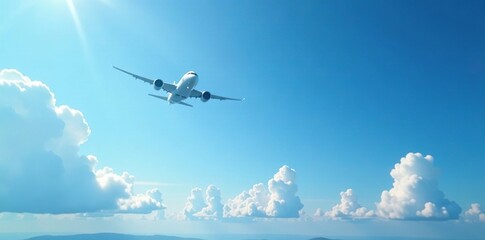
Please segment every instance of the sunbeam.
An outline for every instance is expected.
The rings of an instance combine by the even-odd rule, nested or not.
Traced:
[[[84,30],[75,5],[73,0],[65,0],[74,23],[80,43],[82,52],[83,53],[85,62],[89,70],[91,77],[95,77],[94,71],[95,67],[94,66],[94,59],[85,34]]]
[[[83,28],[78,15],[74,4],[72,0],[66,0],[66,3],[68,7],[73,20],[76,27],[76,30],[78,34],[84,51],[88,50],[87,49],[87,43],[86,38],[84,33]]]

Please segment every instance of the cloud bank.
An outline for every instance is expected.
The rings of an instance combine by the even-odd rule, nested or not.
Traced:
[[[81,111],[72,108],[66,105],[57,105],[54,94],[47,85],[39,81],[34,81],[15,70],[0,70],[0,212],[33,213],[50,213],[54,214],[71,213],[148,213],[165,209],[160,191],[153,189],[141,194],[135,194],[133,190],[135,177],[126,172],[119,174],[109,167],[97,168],[98,161],[94,155],[79,155],[79,147],[87,141],[91,131],[88,124]],[[396,164],[390,174],[394,180],[392,189],[381,192],[381,202],[376,204],[376,213],[359,206],[351,189],[341,193],[341,202],[325,213],[322,209],[318,209],[315,216],[324,216],[334,219],[347,219],[366,218],[375,215],[382,218],[408,220],[440,220],[457,219],[462,211],[456,203],[445,198],[444,193],[438,189],[438,175],[431,156],[424,156],[419,153],[409,153]],[[193,189],[187,201],[183,214],[186,219],[211,219],[251,217],[295,218],[300,216],[303,205],[297,195],[296,172],[287,166],[282,166],[276,174],[265,184],[259,183],[229,200],[226,205],[221,204],[221,190],[211,184],[204,193],[200,188]],[[481,210],[479,204],[475,203],[461,216],[467,221],[485,221],[485,215]]]
[[[94,155],[83,156],[78,154],[80,145],[87,141],[91,131],[82,113],[77,110],[65,105],[58,106],[53,92],[42,82],[32,80],[16,70],[0,70],[0,133],[0,191],[0,212],[53,213],[51,214],[97,212],[102,211],[116,213],[147,213],[152,211],[164,209],[159,191],[153,189],[145,194],[135,195],[133,191],[134,177],[126,172],[118,174],[108,167],[97,169],[98,161]]]
[[[225,207],[224,216],[227,217],[264,217],[287,218],[296,218],[300,216],[300,210],[304,207],[300,199],[296,194],[297,190],[297,186],[295,182],[296,178],[296,171],[285,165],[284,164],[268,183],[267,189],[262,183],[255,184],[250,190],[242,192],[234,198],[229,200]]]
[[[413,220],[441,220],[456,219],[460,216],[461,209],[456,203],[445,198],[444,193],[438,189],[438,181],[437,170],[433,165],[433,157],[429,155],[424,156],[420,153],[408,153],[405,157],[401,158],[400,162],[395,165],[390,174],[394,180],[393,187],[389,190],[382,191],[381,200],[377,205],[377,214],[381,217],[390,219]]]
[[[296,171],[285,165],[281,167],[277,173],[268,182],[267,188],[263,183],[255,184],[250,190],[242,192],[234,198],[228,200],[224,206],[221,202],[221,193],[220,189],[211,184],[204,193],[202,189],[198,188],[192,189],[183,210],[183,215],[184,219],[195,220],[218,220],[223,219],[248,217],[295,218],[299,217],[303,205],[297,195],[296,197],[297,187],[295,183]]]

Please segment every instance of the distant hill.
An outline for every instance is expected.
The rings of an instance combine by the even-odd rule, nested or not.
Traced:
[[[134,235],[111,233],[99,233],[95,234],[88,234],[66,235],[49,235],[34,237],[25,240],[204,240],[199,238],[186,238],[173,236],[155,235]],[[328,238],[320,237],[312,238],[308,240],[333,240]],[[271,239],[271,237],[261,239]],[[245,239],[244,237],[240,239]]]
[[[129,235],[125,234],[107,233],[100,233],[96,234],[88,234],[68,235],[50,236],[52,235],[33,237],[25,240],[203,240],[196,238],[185,238],[172,236],[152,235]]]

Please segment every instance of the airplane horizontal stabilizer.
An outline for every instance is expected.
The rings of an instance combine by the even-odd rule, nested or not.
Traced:
[[[163,100],[168,101],[168,98],[163,96],[156,95],[152,94],[147,94],[150,96],[152,96]]]
[[[147,94],[150,96],[152,96],[163,100],[168,101],[168,98],[167,97],[151,94]],[[183,105],[190,107],[194,107],[193,106],[184,102],[175,102],[180,104]]]
[[[181,102],[176,102],[182,105],[188,106],[189,107],[193,107],[193,106],[184,102],[183,102],[179,101]]]

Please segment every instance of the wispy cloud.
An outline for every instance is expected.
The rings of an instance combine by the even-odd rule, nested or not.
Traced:
[[[169,183],[163,182],[145,181],[139,181],[137,180],[134,184],[138,186],[156,187],[170,187],[177,186],[181,186],[184,184]]]

